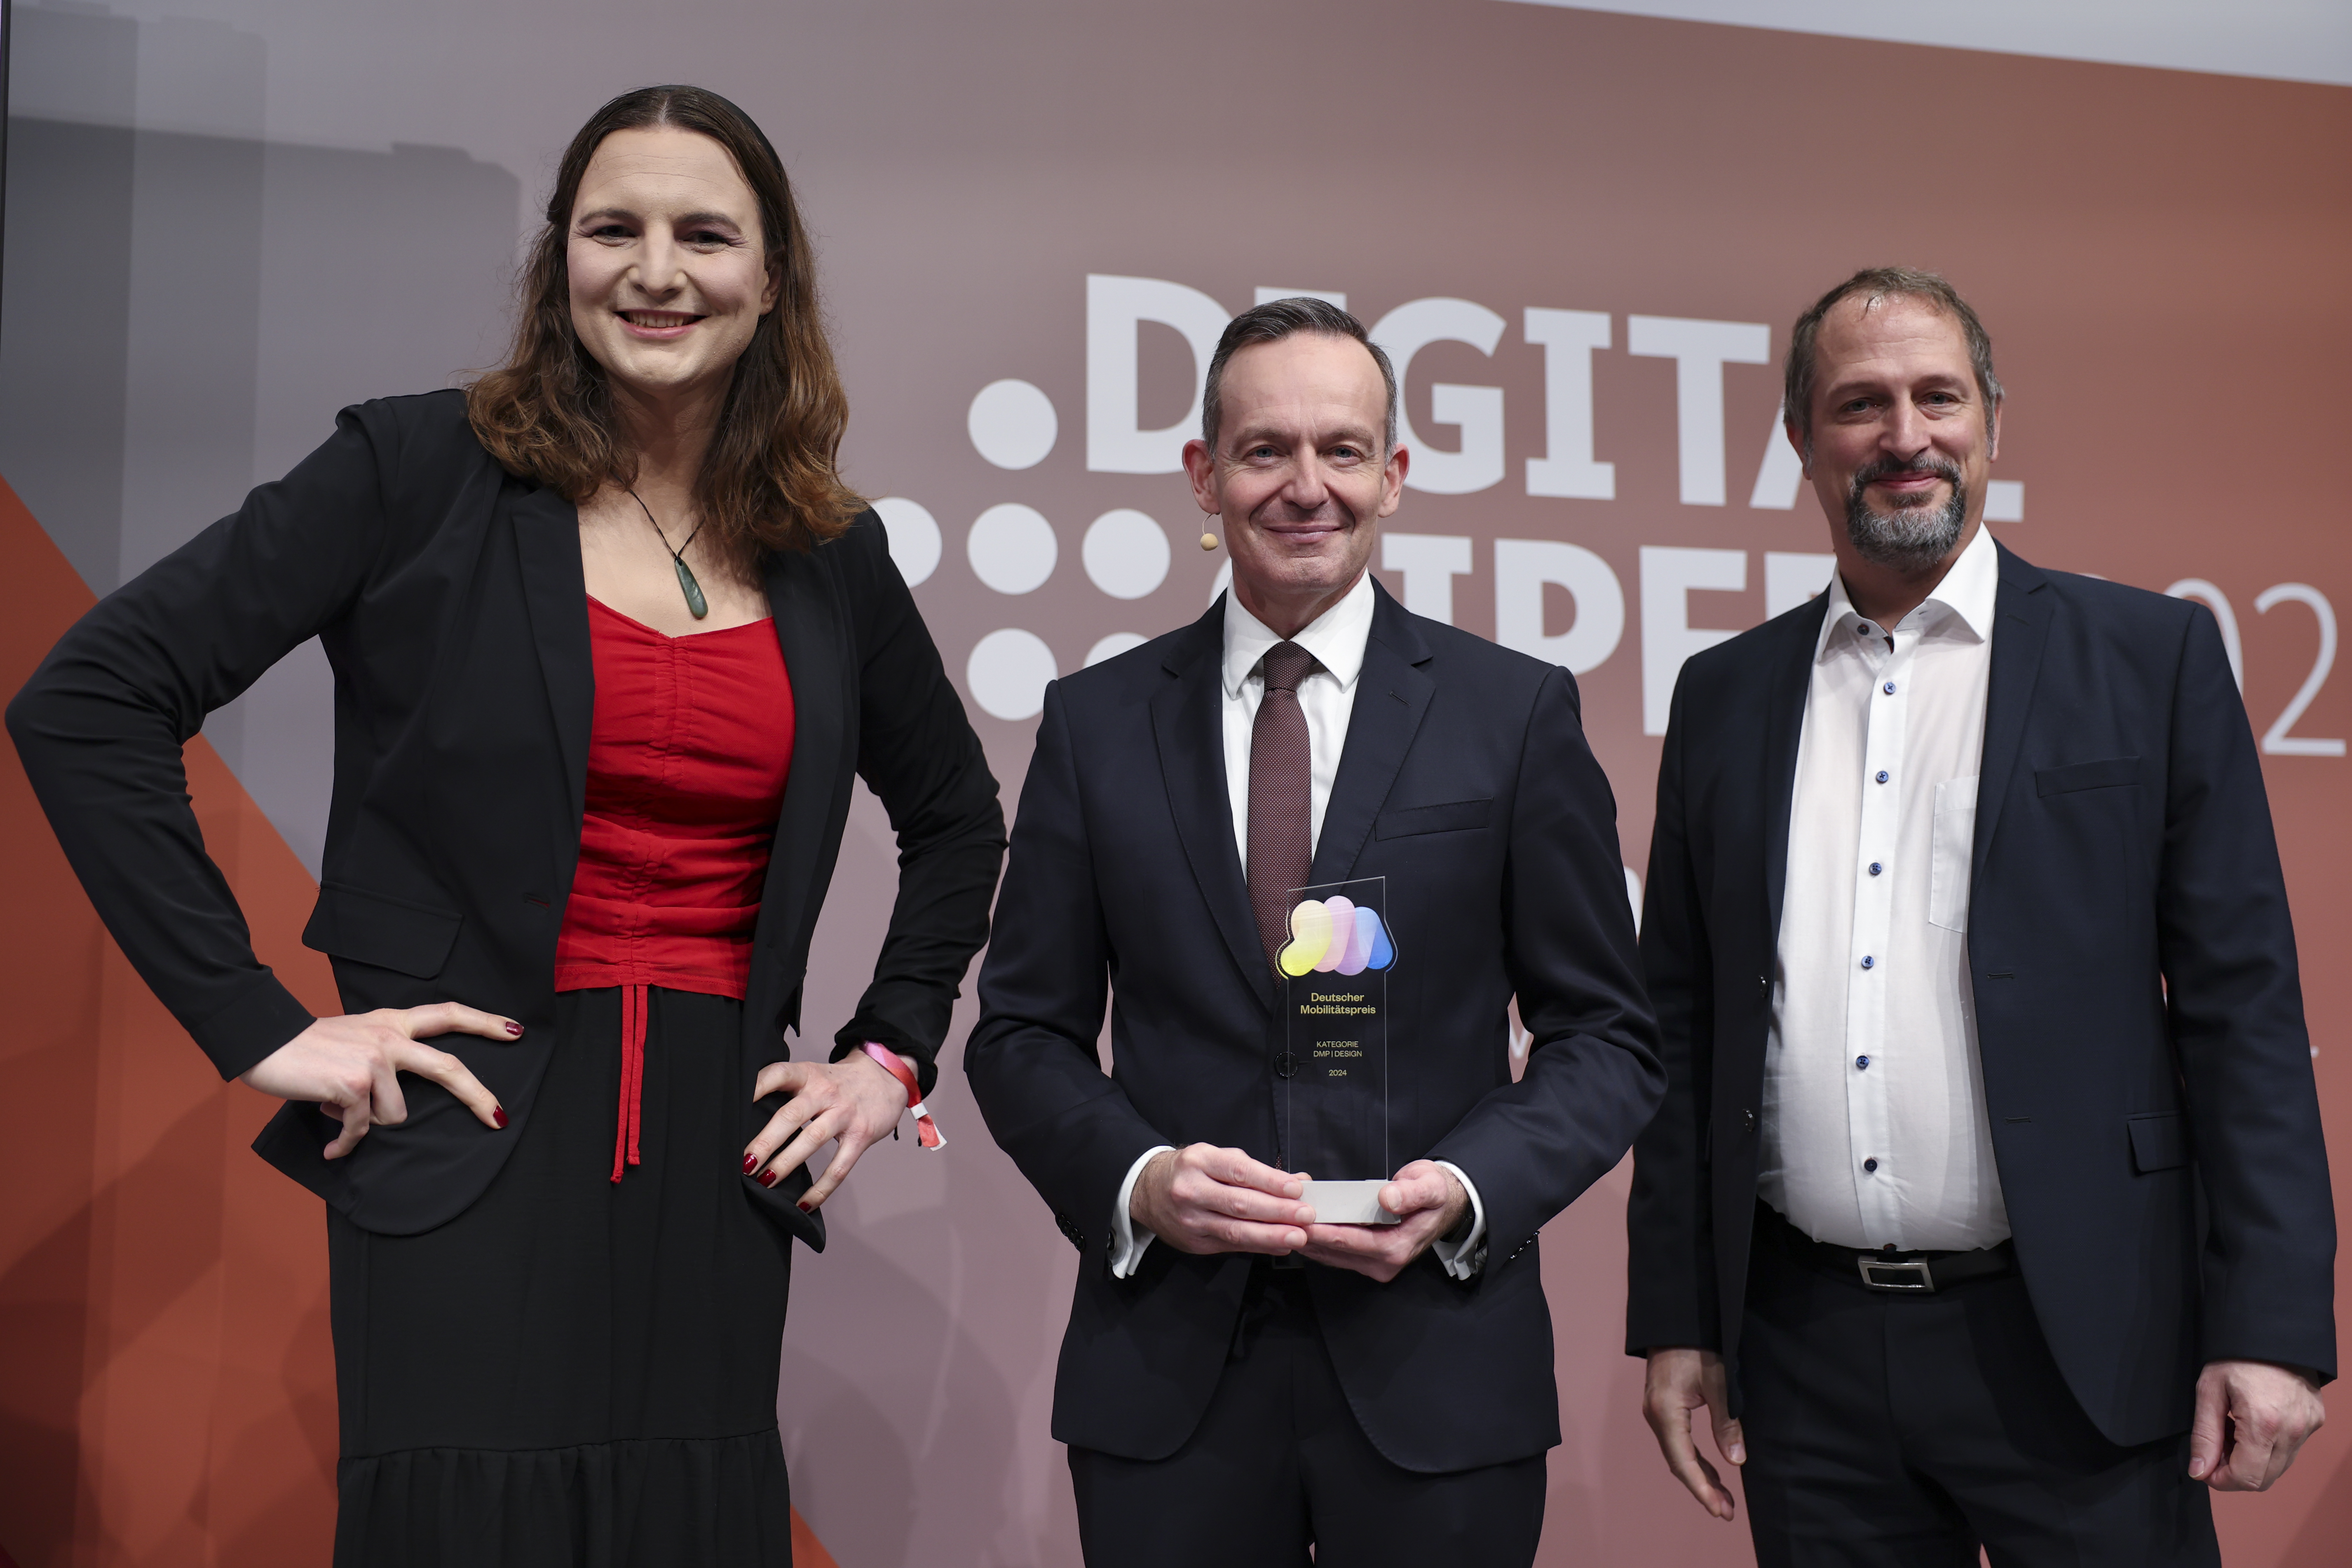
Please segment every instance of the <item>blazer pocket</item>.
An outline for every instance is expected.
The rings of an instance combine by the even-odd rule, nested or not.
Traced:
[[[2137,755],[2086,762],[2060,767],[2036,770],[2034,774],[2038,797],[2093,789],[2134,785],[2139,782],[2140,760]]]
[[[1979,778],[1974,775],[1940,782],[1935,788],[1930,853],[1929,920],[1937,927],[1964,933],[1967,929],[1972,867],[1974,828]]]
[[[1492,800],[1488,798],[1398,809],[1382,814],[1376,822],[1375,838],[1383,839],[1442,832],[1482,828],[1488,825]]]
[[[2136,1171],[2145,1173],[2181,1167],[2190,1163],[2187,1119],[2181,1113],[2140,1113],[2126,1118]]]
[[[459,913],[331,881],[321,883],[319,900],[302,935],[303,944],[317,951],[421,979],[432,979],[443,970],[464,919]]]

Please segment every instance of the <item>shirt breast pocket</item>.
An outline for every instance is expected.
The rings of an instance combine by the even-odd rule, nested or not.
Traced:
[[[1935,790],[1929,869],[1929,921],[1937,927],[1965,933],[1969,915],[1975,816],[1979,778],[1973,775],[1939,782]]]

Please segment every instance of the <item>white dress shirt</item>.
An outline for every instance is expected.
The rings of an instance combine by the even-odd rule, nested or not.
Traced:
[[[1811,675],[1794,781],[1776,979],[1764,1073],[1759,1194],[1815,1240],[1854,1248],[1967,1249],[1996,1245],[2011,1234],[1990,1142],[1966,949],[1975,807],[1982,751],[1998,579],[1997,548],[1981,528],[1929,597],[1890,629],[1859,616],[1834,574]]]
[[[1290,639],[1314,656],[1319,666],[1300,683],[1297,694],[1307,724],[1310,749],[1310,855],[1318,839],[1348,731],[1374,613],[1375,592],[1368,571],[1344,597]],[[1239,604],[1236,595],[1226,592],[1221,678],[1223,750],[1236,847],[1242,866],[1247,865],[1248,783],[1253,727],[1265,688],[1262,662],[1265,652],[1285,640]],[[1131,1220],[1132,1189],[1147,1162],[1171,1146],[1150,1149],[1130,1166],[1118,1195],[1113,1220],[1113,1277],[1129,1278],[1156,1234]],[[1441,1262],[1455,1279],[1470,1279],[1483,1260],[1484,1206],[1469,1176],[1449,1162],[1436,1162],[1460,1180],[1469,1198],[1475,1222],[1467,1238],[1452,1246],[1441,1239],[1432,1245]]]

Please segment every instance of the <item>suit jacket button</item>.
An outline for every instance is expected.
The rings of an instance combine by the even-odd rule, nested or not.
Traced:
[[[1757,980],[1760,994],[1769,998],[1771,991],[1771,983],[1769,974],[1758,974]]]
[[[1294,1077],[1297,1069],[1297,1058],[1293,1053],[1282,1052],[1276,1057],[1274,1062],[1274,1069],[1277,1077],[1287,1079]]]
[[[1756,1112],[1751,1109],[1743,1109],[1741,1115],[1743,1130],[1753,1131],[1757,1124]]]

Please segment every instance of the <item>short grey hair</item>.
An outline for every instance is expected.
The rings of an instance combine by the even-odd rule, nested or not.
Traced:
[[[1954,321],[1962,329],[1979,390],[1985,402],[1988,417],[2000,407],[2005,393],[1994,370],[1990,340],[1976,313],[1948,280],[1935,273],[1908,268],[1882,267],[1862,269],[1829,291],[1798,320],[1792,331],[1784,374],[1784,417],[1799,430],[1801,449],[1810,450],[1812,419],[1811,400],[1818,387],[1817,341],[1820,327],[1832,308],[1845,299],[1859,294],[1869,296],[1866,304],[1891,297],[1920,300]]]
[[[1364,346],[1381,374],[1386,394],[1383,462],[1396,448],[1398,384],[1393,366],[1385,353],[1370,340],[1360,321],[1342,307],[1308,295],[1267,301],[1235,316],[1223,330],[1207,370],[1203,393],[1202,438],[1213,454],[1219,438],[1222,413],[1221,382],[1227,362],[1236,351],[1248,346],[1278,342],[1303,331],[1351,339]]]

